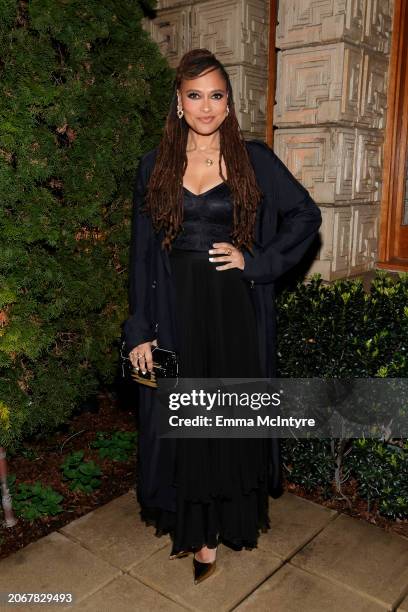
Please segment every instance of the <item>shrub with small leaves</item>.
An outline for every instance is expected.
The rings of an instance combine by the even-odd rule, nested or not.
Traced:
[[[317,488],[321,489],[323,497],[327,499],[331,497],[332,493],[332,488],[331,484],[333,477],[335,467],[335,463],[331,449],[330,440],[319,439],[307,440],[295,440],[290,438],[285,440],[285,443],[282,449],[282,458],[286,473],[289,481],[304,487],[306,491],[310,492]]]
[[[362,279],[344,279],[326,285],[318,274],[312,276],[309,283],[299,282],[294,290],[283,290],[277,301],[278,311],[278,372],[280,376],[297,378],[316,377],[356,378],[377,377],[408,377],[408,369],[408,273],[401,273],[392,276],[377,269],[375,278],[371,281],[370,292],[365,292]]]
[[[368,510],[374,501],[378,502],[379,511],[382,515],[392,519],[406,519],[408,515],[408,441],[401,445],[394,443],[392,444],[373,439],[360,439],[354,441],[352,451],[346,459],[345,465],[351,470],[358,482],[358,491],[360,496],[367,500]]]
[[[378,269],[367,293],[361,279],[347,279],[325,284],[319,275],[314,275],[308,283],[299,282],[294,288],[283,290],[278,299],[278,375],[287,378],[408,378],[408,273],[391,275]],[[358,493],[366,499],[368,511],[374,499],[378,502],[379,512],[390,519],[408,519],[408,441],[403,447],[378,440],[334,439],[330,441],[301,439],[290,439],[284,441],[282,452],[288,480],[303,486],[309,491],[321,487],[323,497],[332,496],[333,486],[342,496],[342,486],[352,473],[358,483]]]

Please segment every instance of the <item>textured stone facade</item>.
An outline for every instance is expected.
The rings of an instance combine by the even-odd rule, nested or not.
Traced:
[[[374,268],[377,256],[383,148],[386,113],[387,80],[392,20],[392,0],[280,0],[275,44],[278,48],[276,99],[273,121],[275,127],[274,150],[320,205],[323,217],[321,232],[322,245],[309,273],[318,272],[327,280],[355,275]],[[225,65],[231,77],[238,119],[247,138],[265,138],[266,114],[269,2],[264,0],[215,0],[187,1],[159,0],[157,18],[143,21],[145,26],[173,67],[187,50],[198,47],[210,48]]]
[[[391,0],[285,0],[280,3],[275,45],[280,49],[278,56],[277,92],[274,116],[275,134],[274,148],[277,154],[307,188],[321,208],[324,220],[321,232],[322,247],[309,273],[318,272],[327,280],[355,275],[374,268],[377,257],[384,135],[386,111],[387,80],[391,33]]]

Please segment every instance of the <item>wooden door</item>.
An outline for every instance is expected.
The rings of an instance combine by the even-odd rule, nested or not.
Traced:
[[[395,0],[389,72],[389,84],[387,100],[387,112],[384,151],[384,161],[381,208],[379,252],[377,267],[397,271],[408,270],[408,135],[408,3],[404,0]]]

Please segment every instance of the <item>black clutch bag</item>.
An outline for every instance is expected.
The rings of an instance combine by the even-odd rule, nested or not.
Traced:
[[[125,379],[129,377],[136,382],[156,389],[158,386],[157,378],[178,378],[179,374],[179,366],[178,357],[176,352],[158,347],[152,347],[153,367],[153,371],[143,374],[139,368],[138,372],[133,366],[129,358],[124,353],[124,343],[123,341],[120,353],[121,355],[122,375]]]

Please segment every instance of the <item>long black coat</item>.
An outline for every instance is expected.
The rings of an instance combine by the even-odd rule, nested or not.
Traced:
[[[241,277],[250,283],[256,314],[260,357],[265,378],[276,377],[276,323],[274,282],[301,260],[311,245],[321,224],[321,212],[308,193],[270,148],[261,140],[246,141],[247,150],[263,195],[257,213],[253,254],[244,250],[245,267]],[[150,218],[140,211],[148,180],[156,159],[157,149],[153,149],[144,155],[140,161],[135,181],[131,247],[129,290],[130,316],[123,325],[127,352],[141,343],[157,338],[159,346],[177,351],[177,339],[175,309],[175,294],[168,253],[161,248],[162,235],[154,232]],[[176,511],[175,488],[171,485],[174,474],[176,439],[159,439],[157,431],[155,390],[140,385],[139,391],[138,500],[142,504]],[[282,492],[282,482],[279,439],[271,438],[271,460],[269,468],[269,494],[277,498]]]

